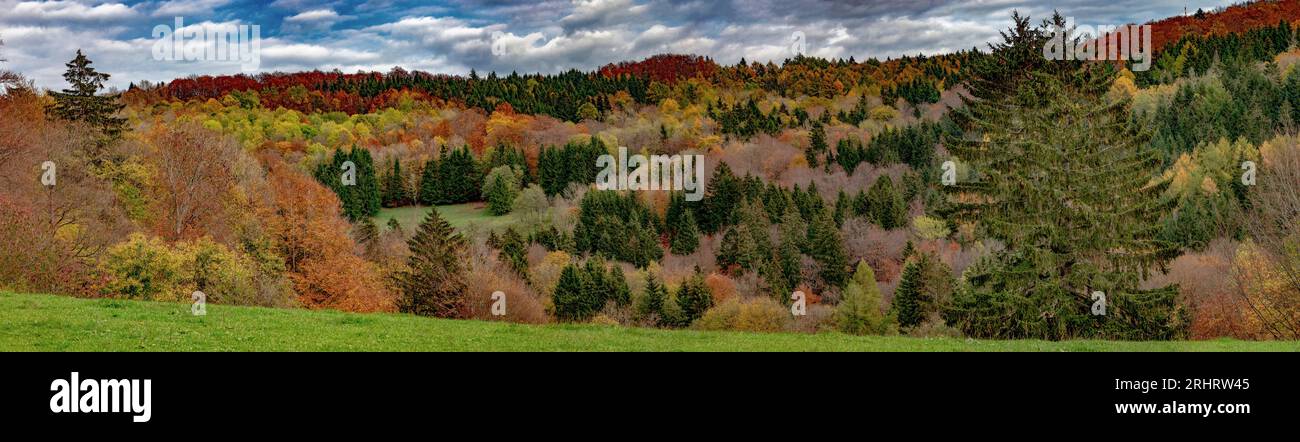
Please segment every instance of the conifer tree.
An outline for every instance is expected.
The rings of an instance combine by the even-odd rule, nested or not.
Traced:
[[[828,286],[842,287],[848,276],[848,260],[841,233],[836,226],[829,211],[823,208],[814,219],[809,228],[808,239],[809,255],[820,265],[819,276]]]
[[[465,240],[435,210],[431,210],[408,243],[411,254],[407,261],[407,268],[394,272],[393,282],[398,291],[398,311],[419,315],[452,318],[464,317],[465,312],[465,294],[466,288],[464,263],[467,247]]]
[[[921,304],[922,290],[922,275],[921,266],[918,260],[909,260],[904,267],[903,273],[892,302],[891,307],[900,327],[912,327],[920,324],[923,319]]]
[[[696,272],[686,279],[679,288],[676,297],[676,301],[681,311],[681,325],[689,325],[702,316],[707,310],[713,306],[713,297],[711,292],[698,268],[696,268]]]
[[[70,121],[82,122],[99,131],[101,136],[95,143],[93,151],[89,152],[91,160],[97,165],[108,159],[103,157],[106,146],[119,138],[126,123],[126,119],[115,116],[125,106],[114,96],[102,96],[98,94],[110,76],[91,67],[92,62],[79,49],[74,59],[65,64],[67,71],[62,75],[71,87],[60,92],[50,92],[50,96],[54,99],[54,103],[49,105],[48,112],[53,116]]]
[[[443,202],[442,189],[439,181],[439,163],[436,156],[427,161],[421,174],[420,186],[417,197],[419,204],[432,206]]]
[[[960,222],[977,223],[1004,246],[986,272],[971,276],[946,317],[968,335],[980,337],[1061,339],[1087,337],[1122,339],[1169,339],[1184,335],[1186,323],[1173,286],[1141,291],[1137,283],[1154,267],[1162,266],[1175,256],[1172,247],[1156,239],[1160,217],[1170,209],[1161,196],[1168,183],[1159,179],[1159,159],[1130,115],[1128,97],[1105,97],[1115,74],[1110,64],[1049,60],[1041,55],[1051,30],[1031,26],[1028,18],[1013,13],[1014,24],[986,58],[977,59],[970,97],[963,97],[965,106],[952,112],[957,128],[945,143],[954,155],[970,165],[977,177],[944,188],[954,195],[953,217]],[[1093,292],[1105,294],[1106,315],[1092,315]],[[1064,25],[1064,18],[1056,14],[1050,23]]]
[[[636,307],[636,311],[638,316],[643,319],[653,319],[657,325],[666,325],[671,322],[666,318],[664,305],[668,297],[668,293],[666,288],[653,273],[647,273],[645,286],[643,295],[639,298]]]
[[[674,226],[670,246],[670,252],[676,255],[688,255],[696,251],[699,245],[699,232],[695,222],[694,217],[689,211],[685,211],[678,219],[678,223]]]
[[[842,298],[833,315],[833,319],[837,329],[843,333],[863,335],[868,334],[882,335],[892,332],[896,327],[892,317],[885,316],[882,312],[882,299],[875,279],[873,270],[864,261],[860,261],[853,277],[845,287]]]
[[[392,162],[391,168],[384,181],[383,202],[383,207],[399,207],[407,204],[408,200],[408,194],[405,185],[401,169],[400,159],[395,157]]]

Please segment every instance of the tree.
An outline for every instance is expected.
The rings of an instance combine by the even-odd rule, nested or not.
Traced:
[[[444,198],[439,176],[439,163],[436,156],[427,161],[422,171],[419,189],[417,193],[417,199],[420,204],[430,206],[442,203]]]
[[[805,152],[806,159],[809,166],[814,168],[819,166],[818,155],[827,151],[828,147],[824,127],[820,122],[816,122],[811,129],[809,147]]]
[[[848,260],[841,233],[835,224],[828,210],[823,208],[817,215],[809,228],[808,239],[809,254],[819,265],[819,277],[829,286],[842,287],[848,276]]]
[[[680,325],[686,326],[703,316],[704,312],[713,306],[713,295],[704,281],[704,277],[697,268],[695,273],[688,277],[679,288],[676,294],[676,301],[681,311]]]
[[[65,120],[85,123],[99,131],[102,137],[95,142],[95,150],[89,154],[97,166],[107,159],[102,157],[106,146],[120,137],[121,132],[125,126],[127,120],[114,116],[125,106],[118,102],[116,96],[99,96],[98,92],[109,78],[109,74],[99,72],[89,65],[93,63],[79,49],[73,60],[65,64],[67,71],[62,75],[71,87],[60,92],[49,92],[55,102],[49,106],[48,112],[52,115]]]
[[[912,327],[920,324],[924,318],[921,307],[922,288],[921,273],[921,266],[917,260],[910,260],[905,266],[898,286],[891,304],[891,308],[901,327]]]
[[[670,252],[676,255],[688,255],[694,252],[699,246],[699,232],[695,222],[694,216],[687,210],[682,216],[678,218],[678,223],[673,226],[673,235],[670,244]]]
[[[1160,217],[1170,209],[1161,196],[1169,182],[1159,179],[1159,159],[1130,115],[1128,101],[1103,98],[1115,74],[1110,65],[1047,60],[1041,54],[1048,38],[1046,29],[1031,27],[1028,18],[1013,14],[1014,25],[976,66],[977,76],[963,107],[952,113],[957,128],[945,143],[957,158],[969,163],[978,177],[944,188],[954,196],[953,219],[976,224],[1007,246],[985,272],[969,280],[946,319],[970,336],[993,338],[1049,338],[1173,339],[1185,333],[1185,317],[1176,300],[1176,286],[1140,291],[1138,283],[1152,267],[1165,265],[1177,252],[1157,238]],[[1106,294],[1106,315],[1092,315],[1093,292]],[[1065,19],[1056,14],[1051,23],[1064,26]]]
[[[852,279],[844,289],[842,300],[834,312],[833,317],[837,330],[844,333],[862,335],[869,334],[880,335],[892,332],[896,325],[891,317],[886,317],[883,312],[881,296],[875,280],[874,272],[864,261],[860,261]]]
[[[404,206],[409,202],[409,198],[401,168],[401,163],[399,158],[394,157],[390,171],[385,178],[383,193],[383,206],[388,208]]]
[[[670,325],[673,321],[666,316],[665,304],[668,299],[668,293],[666,288],[653,273],[647,272],[645,286],[643,295],[638,300],[635,309],[637,314],[641,319],[652,321],[657,325],[661,326]]]
[[[490,171],[483,181],[482,194],[487,200],[487,207],[490,214],[498,216],[506,214],[512,210],[514,202],[519,193],[520,181],[519,171],[510,166],[498,166]]]
[[[411,254],[407,262],[407,268],[394,273],[393,283],[400,293],[397,304],[400,312],[447,318],[459,318],[465,316],[466,296],[465,268],[467,246],[464,239],[436,210],[430,210],[415,234],[408,242]]]
[[[226,195],[235,184],[232,164],[242,153],[232,140],[219,136],[195,124],[176,124],[172,125],[158,125],[143,134],[140,148],[146,161],[153,169],[151,194],[159,209],[153,218],[158,233],[170,241],[194,238],[211,233],[215,224],[224,222]]]
[[[874,223],[885,229],[893,229],[907,226],[907,214],[906,205],[900,192],[894,185],[892,179],[888,176],[881,176],[870,188],[867,192],[867,206],[870,212],[869,217]]]

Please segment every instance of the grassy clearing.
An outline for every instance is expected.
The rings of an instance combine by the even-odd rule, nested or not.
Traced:
[[[357,314],[337,312],[208,305],[207,316],[191,316],[189,304],[180,304],[101,299],[93,300],[47,295],[0,293],[0,350],[7,351],[1300,351],[1300,342],[1251,342],[1224,340],[1191,342],[1031,341],[987,341],[960,339],[925,339],[901,337],[860,337],[835,334],[807,335],[655,330],[592,325],[555,325],[535,326],[479,321],[434,319],[395,314]]]
[[[450,205],[436,206],[438,211],[454,228],[462,230],[473,224],[492,230],[500,230],[516,222],[517,217],[513,213],[501,216],[494,216],[487,213],[485,204],[481,202]],[[390,219],[397,219],[403,228],[410,231],[417,227],[422,220],[426,217],[430,208],[429,206],[409,206],[396,208],[383,208],[378,215],[373,218],[378,227],[385,229]]]

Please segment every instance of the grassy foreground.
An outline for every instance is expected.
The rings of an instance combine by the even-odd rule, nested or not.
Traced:
[[[656,330],[593,325],[557,325],[535,326],[480,321],[435,319],[393,314],[357,314],[337,312],[208,305],[206,316],[193,316],[187,304],[98,299],[92,300],[49,295],[0,293],[0,350],[5,351],[1300,351],[1300,342],[1251,342],[1224,340],[1191,342],[1031,341],[986,341],[962,339],[926,339],[902,337],[860,337],[837,334],[811,335]]]
[[[517,217],[512,213],[500,216],[494,216],[489,214],[484,203],[477,202],[452,205],[435,206],[439,213],[445,219],[456,229],[464,229],[471,224],[476,224],[484,228],[492,230],[499,230],[515,222]],[[373,219],[378,227],[385,229],[390,219],[396,219],[405,230],[412,231],[424,220],[430,210],[430,206],[408,206],[395,208],[383,208]]]

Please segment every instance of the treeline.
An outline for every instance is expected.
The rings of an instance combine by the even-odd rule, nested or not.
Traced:
[[[426,163],[418,165],[405,165],[396,157],[381,171],[377,171],[368,149],[355,147],[347,151],[338,148],[329,159],[318,164],[312,173],[315,178],[338,195],[343,207],[343,213],[349,220],[356,221],[377,215],[381,207],[399,207],[413,204],[428,205],[458,204],[483,200],[489,197],[487,191],[500,186],[489,173],[502,165],[518,172],[508,187],[519,188],[535,182],[551,197],[560,194],[571,184],[589,184],[595,182],[597,156],[608,153],[606,145],[596,137],[590,137],[587,143],[571,142],[559,147],[543,147],[536,170],[529,167],[522,149],[499,144],[477,159],[467,145],[457,148],[438,148]],[[401,170],[415,166],[419,171],[419,181],[413,188],[409,187]]]

